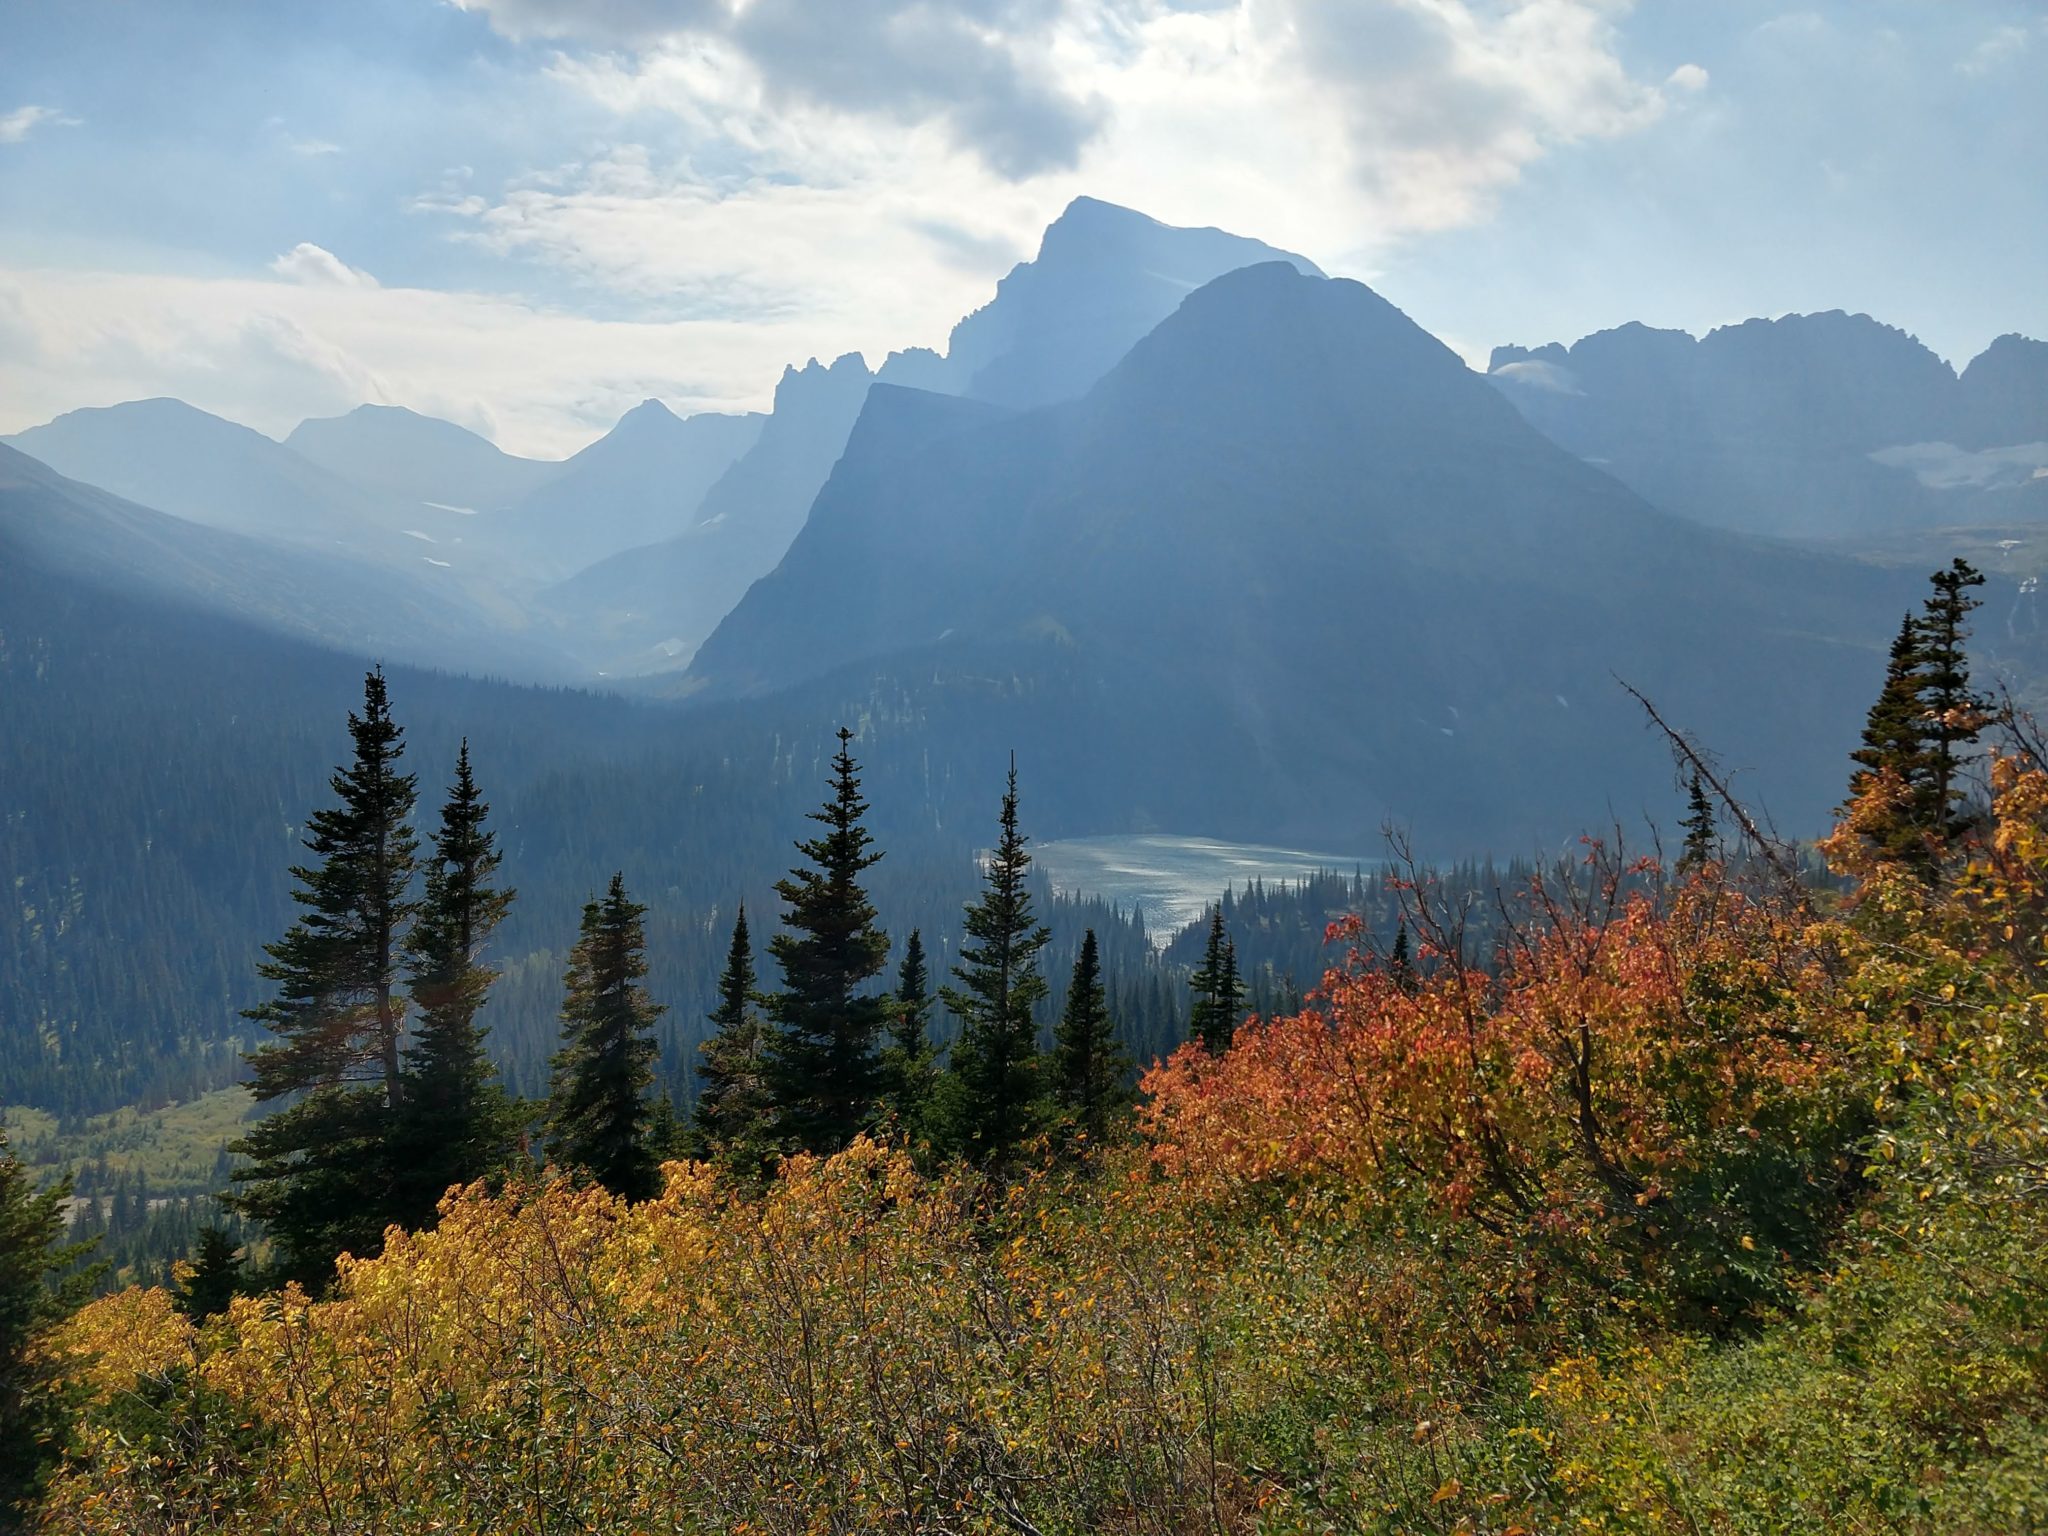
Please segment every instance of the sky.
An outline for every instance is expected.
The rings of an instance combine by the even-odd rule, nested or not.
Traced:
[[[2006,330],[2048,337],[2048,5],[2039,0],[1324,0],[361,0],[319,5],[256,0],[0,0],[0,432],[125,399],[169,394],[272,434],[370,400],[446,416],[527,455],[571,453],[650,395],[681,412],[764,406],[785,364],[943,342],[1074,195],[1100,196],[1166,220],[1252,234],[1373,286],[1480,366],[1492,345],[1563,340],[1632,320],[1699,331],[1752,316],[1837,308],[1867,312],[1913,333],[1958,366]]]

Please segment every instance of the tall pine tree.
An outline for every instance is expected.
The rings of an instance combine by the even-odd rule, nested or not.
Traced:
[[[1227,934],[1221,905],[1214,908],[1202,965],[1189,981],[1194,998],[1189,1025],[1190,1038],[1200,1041],[1211,1054],[1220,1054],[1228,1049],[1239,1021],[1243,990],[1238,974],[1234,945]]]
[[[1677,867],[1681,874],[1698,872],[1716,861],[1718,850],[1718,830],[1712,805],[1699,772],[1695,771],[1690,775],[1687,816],[1680,822],[1685,834],[1682,853]]]
[[[1050,1069],[1052,1097],[1060,1121],[1070,1134],[1084,1137],[1093,1145],[1102,1145],[1135,1100],[1130,1085],[1131,1062],[1116,1036],[1102,979],[1097,938],[1093,929],[1088,929],[1074,967],[1062,1016],[1056,1026]]]
[[[1984,578],[1961,559],[1931,577],[1932,592],[1921,616],[1906,615],[1891,648],[1884,684],[1868,715],[1861,746],[1852,756],[1859,767],[1850,784],[1852,796],[1868,795],[1882,781],[1891,791],[1879,814],[1865,814],[1864,831],[1884,856],[1929,874],[1937,867],[1947,844],[1964,829],[1964,818],[1958,814],[1961,750],[1977,739],[1985,718],[1986,702],[1971,688],[1966,647],[1968,614],[1978,605],[1970,593]]]
[[[1022,1143],[1038,1130],[1041,1066],[1035,1008],[1049,990],[1036,962],[1051,933],[1036,922],[1027,878],[1032,860],[1018,820],[1017,776],[1013,758],[1001,804],[998,841],[985,867],[982,894],[966,911],[960,961],[952,970],[960,986],[941,989],[946,1006],[961,1020],[961,1032],[953,1048],[945,1106],[946,1140],[951,1149],[977,1163],[999,1166],[1008,1162]]]
[[[613,1193],[627,1199],[647,1199],[658,1191],[658,1163],[648,1140],[652,1109],[648,1097],[656,1048],[651,1029],[661,1012],[638,983],[645,974],[643,907],[628,898],[621,874],[613,874],[606,896],[584,906],[579,940],[572,951],[564,980],[563,1045],[554,1058],[547,1127],[548,1154],[561,1166],[586,1172]]]
[[[933,1103],[938,1080],[937,1049],[929,1035],[929,1019],[932,1003],[927,962],[920,931],[911,931],[891,1001],[888,1040],[882,1058],[884,1103],[901,1133],[915,1144],[931,1135]]]
[[[485,1029],[476,1022],[497,973],[481,961],[484,945],[514,900],[514,892],[491,883],[500,862],[493,834],[484,828],[489,809],[477,787],[464,740],[426,874],[424,899],[406,944],[408,990],[418,1016],[394,1132],[398,1215],[409,1228],[430,1225],[441,1197],[451,1185],[466,1185],[506,1166],[514,1150],[515,1116],[484,1052]]]
[[[1944,844],[1962,833],[1968,820],[1958,812],[1964,794],[1958,785],[1963,750],[1978,740],[1988,712],[1988,702],[1972,688],[1966,647],[1969,614],[1981,604],[1970,592],[1986,579],[1967,562],[1957,557],[1948,569],[1930,577],[1934,591],[1925,602],[1920,628],[1923,657],[1920,697],[1925,717],[1924,738],[1933,757],[1933,831]]]
[[[874,1122],[881,1085],[877,1045],[887,1019],[886,998],[860,990],[884,969],[889,945],[862,883],[862,875],[882,857],[861,821],[868,807],[859,792],[858,765],[850,753],[851,731],[841,728],[832,767],[831,796],[810,818],[824,825],[825,833],[796,845],[810,867],[796,868],[775,887],[785,904],[784,931],[773,938],[769,949],[781,972],[783,987],[763,1000],[771,1024],[769,1075],[780,1139],[795,1150],[836,1153]]]
[[[709,1016],[714,1032],[702,1043],[694,1121],[695,1138],[706,1155],[752,1178],[766,1168],[774,1150],[773,1106],[768,1087],[765,1026],[756,1010],[756,975],[745,907],[739,906],[727,959],[718,983],[718,1004]]]
[[[273,1032],[274,1041],[250,1054],[251,1091],[259,1101],[292,1100],[257,1125],[234,1149],[248,1159],[228,1204],[263,1223],[272,1234],[280,1277],[315,1287],[325,1283],[338,1252],[375,1253],[385,1227],[399,1215],[393,1189],[391,1128],[404,1091],[400,1052],[405,1010],[398,988],[398,964],[413,909],[409,898],[418,844],[409,822],[416,795],[415,777],[400,771],[404,734],[392,719],[381,669],[366,675],[363,710],[348,717],[355,758],[329,780],[339,804],[312,814],[304,844],[317,862],[292,868],[301,917],[268,952],[260,974],[278,988],[276,998],[246,1012]]]
[[[63,1243],[66,1204],[72,1191],[68,1179],[38,1187],[28,1170],[14,1155],[0,1129],[0,1531],[40,1529],[32,1518],[43,1484],[64,1450],[69,1413],[63,1387],[66,1361],[46,1346],[50,1330],[89,1295],[99,1269],[78,1270],[86,1245]]]

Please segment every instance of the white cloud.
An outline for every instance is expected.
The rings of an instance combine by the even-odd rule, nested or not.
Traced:
[[[0,370],[0,432],[16,431],[77,407],[166,394],[281,437],[306,416],[336,414],[366,400],[400,405],[486,429],[511,451],[552,457],[572,452],[607,430],[626,409],[652,395],[681,411],[750,409],[766,404],[784,360],[805,358],[832,338],[813,325],[784,320],[629,321],[593,319],[494,296],[403,288],[284,283],[266,277],[212,278],[35,268],[0,270],[0,327],[20,325],[33,339]]]
[[[1705,90],[1710,82],[1709,72],[1703,67],[1693,63],[1680,64],[1667,78],[1666,85],[1673,89],[1690,94]]]
[[[38,126],[77,126],[81,120],[50,107],[30,104],[0,115],[0,144],[22,143]]]
[[[301,284],[364,288],[378,287],[377,280],[367,272],[350,266],[319,245],[308,242],[302,242],[272,260],[269,268],[280,276]]]
[[[2015,25],[2004,25],[1995,29],[1978,43],[1957,65],[1958,70],[1967,75],[1986,75],[2026,51],[2032,41],[2028,29]]]

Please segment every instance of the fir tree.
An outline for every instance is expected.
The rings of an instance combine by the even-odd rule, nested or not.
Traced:
[[[937,1048],[929,1037],[929,1017],[932,1004],[928,968],[920,930],[911,931],[890,1002],[889,1032],[882,1059],[884,1101],[902,1133],[914,1143],[930,1134],[934,1097],[938,1081]]]
[[[768,1091],[766,1037],[762,1020],[756,1012],[756,975],[744,904],[738,910],[725,966],[718,981],[718,1005],[709,1016],[714,1032],[702,1043],[694,1124],[697,1141],[707,1155],[750,1177],[764,1171],[773,1153],[773,1105]]]
[[[1093,1144],[1101,1146],[1135,1099],[1129,1084],[1131,1063],[1117,1039],[1102,980],[1096,934],[1088,929],[1074,967],[1063,1013],[1056,1027],[1050,1074],[1054,1104],[1064,1125]]]
[[[1227,935],[1221,905],[1214,908],[1203,962],[1189,982],[1194,998],[1189,1025],[1190,1038],[1200,1041],[1211,1054],[1222,1054],[1230,1045],[1238,1023],[1243,991],[1237,973],[1234,945]]]
[[[292,868],[301,917],[268,952],[260,974],[278,988],[276,998],[246,1012],[277,1038],[249,1056],[258,1101],[294,1100],[256,1126],[234,1149],[249,1159],[229,1205],[267,1225],[275,1242],[281,1276],[317,1288],[339,1252],[373,1255],[396,1212],[391,1182],[391,1128],[404,1093],[399,1052],[405,1006],[397,991],[398,963],[412,910],[408,897],[418,846],[408,821],[416,798],[415,778],[399,771],[404,733],[392,720],[381,670],[366,676],[363,711],[348,718],[355,760],[329,780],[340,804],[313,813],[304,845],[318,862]]]
[[[237,1245],[225,1230],[217,1226],[211,1226],[201,1231],[193,1259],[193,1268],[178,1289],[175,1302],[179,1310],[196,1322],[224,1313],[241,1289],[243,1259]]]
[[[1031,858],[1019,826],[1017,780],[1013,758],[1001,804],[998,841],[985,866],[981,896],[966,909],[960,961],[952,970],[960,986],[941,989],[944,1002],[961,1021],[961,1033],[953,1048],[944,1115],[949,1148],[978,1163],[1001,1167],[1037,1129],[1041,1066],[1035,1008],[1049,990],[1037,967],[1037,957],[1050,938],[1050,931],[1036,923],[1027,881]]]
[[[1933,594],[1925,600],[1920,628],[1923,659],[1920,695],[1925,721],[1923,735],[1932,756],[1933,832],[1944,844],[1962,833],[1968,820],[1957,813],[1963,794],[1957,784],[1963,749],[1977,741],[1988,713],[1988,702],[1971,687],[1966,648],[1968,615],[1981,604],[1969,591],[1984,584],[1984,576],[1959,557],[1948,570],[1932,575]]]
[[[1418,978],[1412,955],[1411,942],[1404,918],[1398,921],[1396,937],[1388,958],[1387,972],[1401,991],[1411,993],[1416,989]]]
[[[51,1329],[90,1293],[99,1268],[78,1269],[89,1244],[63,1244],[65,1204],[72,1190],[67,1179],[37,1189],[28,1169],[14,1155],[0,1129],[0,1531],[35,1528],[33,1513],[42,1484],[63,1450],[70,1409],[62,1385],[63,1361],[43,1346]]]
[[[465,740],[427,868],[424,899],[406,945],[409,994],[418,1015],[394,1137],[399,1220],[413,1228],[431,1224],[439,1200],[450,1186],[470,1184],[505,1166],[513,1153],[514,1116],[483,1049],[486,1030],[476,1022],[497,973],[481,962],[484,945],[512,903],[515,893],[491,884],[501,858],[484,823],[489,811],[476,786]]]
[[[1696,872],[1715,862],[1718,850],[1718,832],[1712,804],[1707,795],[1701,775],[1695,770],[1690,776],[1688,798],[1688,813],[1680,823],[1686,835],[1678,867],[1680,874]]]
[[[651,1030],[661,1011],[638,983],[645,975],[643,907],[628,898],[621,873],[613,875],[606,895],[585,905],[578,942],[572,951],[564,978],[563,1045],[554,1058],[547,1127],[547,1149],[558,1165],[586,1172],[614,1194],[632,1200],[646,1199],[658,1191],[657,1163],[648,1140],[651,1111],[648,1095],[656,1049]]]
[[[1960,749],[1978,739],[1987,706],[1971,688],[1965,646],[1968,614],[1979,604],[1969,594],[1984,578],[1959,559],[1930,579],[1934,589],[1920,617],[1906,616],[1891,648],[1884,685],[1866,720],[1862,745],[1851,757],[1860,767],[1851,782],[1852,797],[1867,794],[1881,779],[1889,781],[1893,796],[1879,816],[1865,816],[1864,829],[1883,855],[1931,874],[1948,842],[1963,830],[1964,820],[1957,814]]]
[[[859,991],[884,968],[889,946],[860,878],[881,858],[861,820],[866,811],[848,729],[839,730],[829,799],[810,817],[825,827],[824,835],[800,842],[797,848],[812,867],[795,869],[775,887],[785,904],[785,929],[771,940],[770,951],[781,972],[783,987],[763,1000],[774,1030],[769,1040],[769,1079],[780,1139],[795,1149],[821,1153],[837,1152],[873,1122],[881,1085],[876,1047],[886,1021],[886,999]]]

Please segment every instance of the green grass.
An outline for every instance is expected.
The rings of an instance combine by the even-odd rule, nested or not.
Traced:
[[[212,1192],[220,1148],[242,1135],[252,1101],[244,1088],[228,1086],[193,1100],[148,1111],[127,1107],[87,1119],[82,1130],[62,1135],[56,1118],[42,1111],[18,1106],[0,1108],[0,1117],[16,1155],[36,1170],[73,1173],[103,1156],[109,1169],[117,1174],[139,1169],[146,1174],[154,1195]]]

